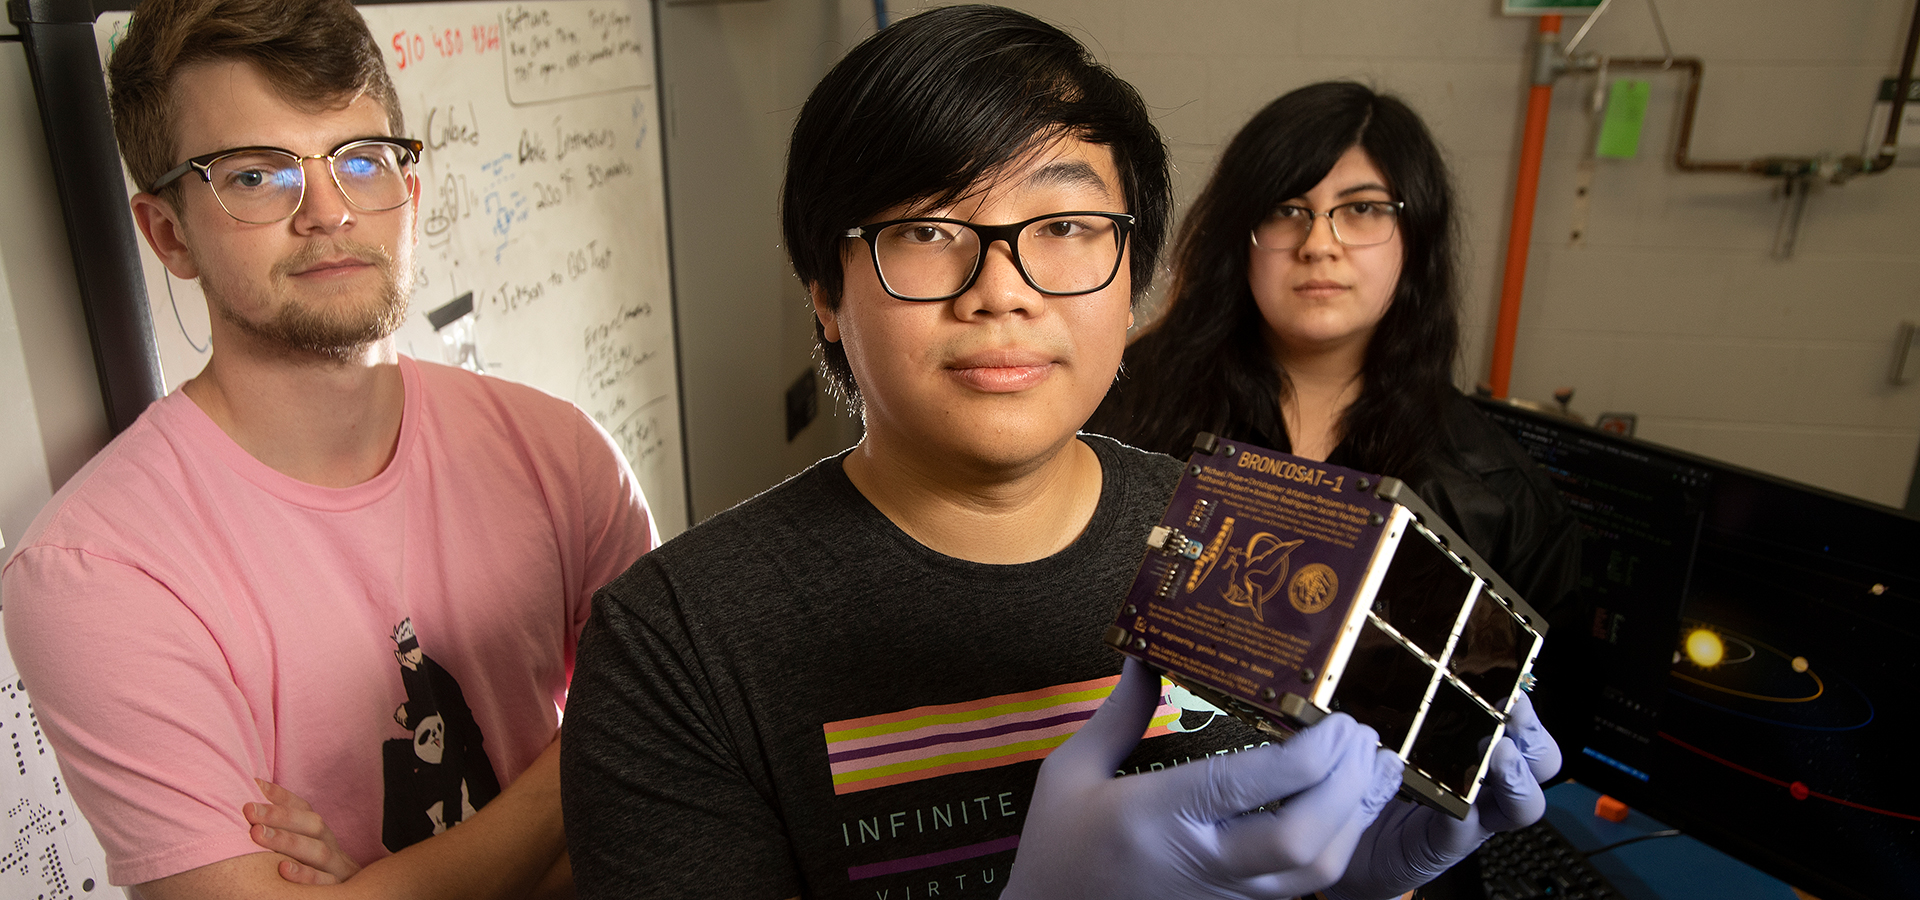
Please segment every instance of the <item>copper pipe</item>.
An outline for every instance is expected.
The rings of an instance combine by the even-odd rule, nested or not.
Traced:
[[[1557,46],[1561,19],[1556,15],[1541,16],[1538,26],[1539,40],[1523,138],[1492,357],[1490,381],[1493,397],[1504,399],[1508,395],[1515,342],[1553,80],[1562,73],[1599,67],[1592,56],[1582,56],[1584,62],[1566,59]],[[1674,167],[1685,172],[1747,173],[1798,180],[1804,193],[1806,178],[1824,174],[1839,182],[1854,174],[1872,174],[1887,170],[1894,162],[1899,128],[1913,77],[1916,48],[1920,48],[1920,0],[1916,1],[1886,137],[1878,155],[1870,160],[1851,155],[1840,159],[1805,157],[1761,157],[1745,160],[1698,160],[1691,158],[1691,140],[1705,64],[1698,57],[1608,57],[1607,68],[1660,69],[1685,68],[1689,75],[1673,156]]]
[[[1731,160],[1700,161],[1690,158],[1690,143],[1704,67],[1698,57],[1652,58],[1607,58],[1608,68],[1668,69],[1677,66],[1688,69],[1689,77],[1673,159],[1677,170],[1694,172],[1745,172],[1773,177],[1808,177],[1825,174],[1837,181],[1859,174],[1877,174],[1891,167],[1896,157],[1898,136],[1905,105],[1912,86],[1916,51],[1920,46],[1920,0],[1916,0],[1903,57],[1886,134],[1878,154],[1870,159],[1849,155],[1836,160],[1810,157],[1759,157],[1743,161]]]
[[[1911,90],[1917,47],[1920,47],[1920,0],[1916,0],[1914,11],[1910,17],[1910,29],[1901,67],[1901,77],[1897,83],[1886,135],[1879,153],[1866,171],[1875,172],[1884,170],[1893,164],[1897,151],[1897,140],[1905,105]]]
[[[1693,160],[1690,155],[1690,145],[1700,89],[1704,74],[1704,63],[1697,57],[1652,58],[1638,57],[1608,57],[1606,63],[1609,68],[1669,69],[1674,68],[1686,69],[1689,75],[1675,146],[1673,160],[1675,167],[1681,171],[1704,172],[1762,172],[1761,160],[1715,160],[1711,161]]]

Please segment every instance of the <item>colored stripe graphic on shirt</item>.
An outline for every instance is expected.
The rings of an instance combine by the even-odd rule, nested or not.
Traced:
[[[1120,677],[1115,676],[953,704],[927,706],[824,724],[823,729],[836,794],[844,794],[956,773],[990,768],[1043,758],[1072,735],[1110,693]],[[1164,690],[1145,737],[1170,734],[1169,725],[1179,718],[1180,710],[1169,705]]]
[[[1017,849],[1020,839],[1019,834],[1010,837],[1002,838],[938,852],[848,868],[848,877],[850,881],[895,874],[971,859],[1004,851]]]

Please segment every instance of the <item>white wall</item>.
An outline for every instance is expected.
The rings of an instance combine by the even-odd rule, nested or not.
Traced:
[[[671,233],[694,522],[725,509],[857,440],[857,424],[837,403],[819,396],[820,417],[788,443],[785,430],[785,391],[812,366],[812,312],[806,293],[787,265],[780,236],[777,206],[787,139],[794,119],[814,83],[850,46],[874,32],[872,4],[861,0],[770,1],[664,6],[659,15]]]
[[[1642,436],[1885,503],[1903,502],[1920,438],[1920,388],[1884,384],[1897,320],[1920,317],[1920,254],[1913,251],[1920,168],[1815,189],[1793,260],[1768,256],[1778,209],[1770,181],[1749,176],[1677,174],[1667,164],[1680,78],[1658,74],[1639,159],[1599,164],[1584,246],[1568,246],[1576,169],[1591,134],[1584,110],[1590,77],[1564,78],[1556,91],[1513,383],[1514,395],[1544,399],[1558,386],[1575,386],[1577,410],[1638,412]],[[694,518],[720,511],[855,439],[858,426],[823,398],[821,418],[790,444],[784,439],[784,390],[810,364],[811,314],[778,244],[777,195],[788,127],[816,78],[874,26],[869,0],[765,0],[661,7],[669,179]],[[1468,225],[1464,386],[1485,378],[1524,102],[1531,20],[1501,18],[1491,0],[1019,0],[1011,4],[1073,29],[1149,99],[1172,146],[1182,205],[1201,187],[1222,144],[1253,111],[1287,89],[1322,78],[1355,78],[1400,94],[1424,114],[1451,157]],[[12,174],[0,237],[0,535],[16,536],[40,504],[106,437],[22,51],[0,45],[0,160]],[[1709,67],[1694,144],[1698,157],[1858,151],[1874,86],[1896,67],[1910,0],[1844,0],[1811,8],[1793,0],[1696,0],[1663,8],[1676,52],[1704,57]],[[1634,56],[1659,52],[1643,0],[1619,0],[1582,49]],[[896,19],[922,6],[893,0]]]
[[[1899,321],[1920,318],[1920,169],[1907,166],[1841,186],[1817,185],[1807,202],[1793,257],[1782,260],[1770,253],[1783,202],[1772,194],[1777,181],[1750,176],[1679,174],[1664,160],[1678,112],[1680,75],[1657,76],[1640,158],[1599,165],[1586,246],[1568,246],[1575,172],[1589,133],[1580,89],[1556,93],[1516,363],[1515,391],[1543,397],[1559,384],[1579,385],[1578,407],[1638,411],[1643,437],[1890,505],[1905,504],[1920,434],[1920,385],[1892,386],[1887,381]],[[1665,4],[1667,26],[1679,52],[1701,56],[1707,64],[1693,146],[1695,159],[1861,152],[1871,100],[1880,80],[1896,73],[1912,3],[1859,0],[1816,5],[1768,0],[1737,4]],[[1620,18],[1594,29],[1603,45],[1630,52],[1659,50],[1647,18],[1627,2]],[[1584,88],[1592,79],[1571,79],[1569,87]]]
[[[1653,98],[1637,160],[1599,164],[1584,247],[1568,246],[1577,167],[1593,137],[1585,110],[1592,77],[1564,77],[1555,91],[1511,394],[1546,401],[1557,387],[1574,386],[1577,412],[1637,412],[1641,437],[1891,505],[1904,504],[1920,440],[1920,384],[1894,388],[1885,380],[1900,319],[1920,319],[1920,168],[1904,168],[1839,187],[1815,188],[1792,260],[1769,257],[1779,207],[1771,180],[1746,175],[1680,174],[1668,165],[1682,77],[1633,73],[1653,80]],[[1323,79],[1351,78],[1399,95],[1424,115],[1450,158],[1464,210],[1467,244],[1462,386],[1486,380],[1524,111],[1534,20],[1501,18],[1495,0],[1014,0],[1008,4],[1068,27],[1144,93],[1173,149],[1181,205],[1198,192],[1223,144],[1254,111],[1290,88]],[[1877,83],[1896,73],[1912,0],[1846,0],[1817,4],[1785,0],[1668,0],[1660,5],[1676,53],[1704,57],[1707,72],[1693,144],[1695,158],[1859,152]],[[1657,55],[1661,49],[1644,0],[1618,0],[1579,49],[1621,56]],[[1562,34],[1570,39],[1580,20],[1568,18]],[[896,15],[921,6],[895,2]]]

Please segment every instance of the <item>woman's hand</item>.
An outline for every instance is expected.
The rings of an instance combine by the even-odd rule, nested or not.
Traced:
[[[278,785],[256,778],[269,803],[245,803],[242,813],[251,825],[250,835],[254,843],[290,858],[279,862],[279,873],[287,882],[311,885],[327,885],[346,881],[360,870],[360,866],[342,852],[334,835],[319,815],[305,800]]]
[[[1485,782],[1476,801],[1462,820],[1427,807],[1396,799],[1373,823],[1361,839],[1345,876],[1323,894],[1333,900],[1387,900],[1429,882],[1475,850],[1494,832],[1514,830],[1531,824],[1543,817],[1547,803],[1540,785],[1559,770],[1563,758],[1557,744],[1540,722],[1524,693],[1513,706],[1507,734],[1495,745]]]

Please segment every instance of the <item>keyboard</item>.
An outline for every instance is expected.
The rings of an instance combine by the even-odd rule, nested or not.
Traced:
[[[1545,819],[1523,829],[1495,834],[1479,850],[1481,881],[1487,900],[1624,900],[1623,896]]]

